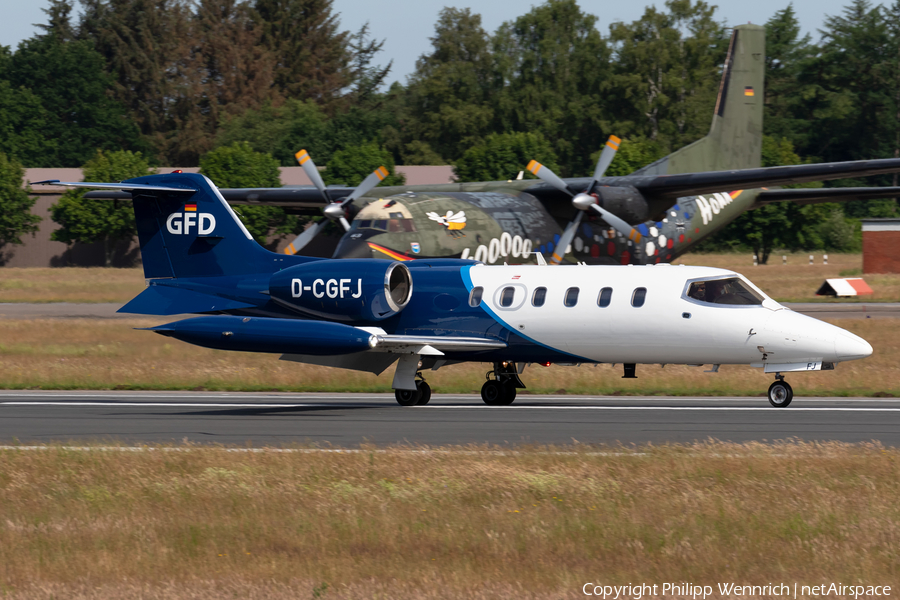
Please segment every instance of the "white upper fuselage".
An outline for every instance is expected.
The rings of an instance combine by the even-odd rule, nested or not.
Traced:
[[[860,338],[833,325],[793,312],[774,301],[733,271],[704,267],[662,265],[650,266],[475,266],[468,268],[468,288],[483,287],[481,307],[509,329],[541,345],[573,355],[573,362],[711,364],[794,365],[781,370],[801,370],[801,365],[810,364],[809,370],[818,370],[822,364],[862,358],[871,354],[871,346]],[[719,304],[692,299],[687,293],[693,282],[722,280],[737,277],[758,294],[758,304]],[[547,288],[543,306],[535,306],[533,300],[537,288]],[[608,306],[598,306],[598,298],[603,288],[611,288]],[[633,306],[633,299],[638,288],[646,289],[643,305]],[[566,306],[566,296],[571,288],[579,288],[574,306]]]

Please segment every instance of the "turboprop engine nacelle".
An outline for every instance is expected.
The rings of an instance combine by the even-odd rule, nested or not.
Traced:
[[[630,186],[597,186],[594,191],[598,198],[600,206],[632,225],[648,220],[649,210],[648,203],[637,188]]]
[[[385,319],[399,313],[409,302],[412,291],[412,279],[408,268],[402,262],[378,260],[357,260],[343,259],[317,261],[295,266],[276,273],[270,278],[269,291],[272,299],[287,308],[311,316],[344,321],[376,321]]]

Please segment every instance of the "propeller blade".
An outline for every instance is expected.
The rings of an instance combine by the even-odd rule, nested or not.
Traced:
[[[562,260],[577,231],[584,213],[583,211],[579,210],[574,220],[568,225],[556,246],[549,262],[554,265],[558,265]]]
[[[389,173],[385,167],[381,166],[372,173],[358,186],[354,190],[344,202],[351,202],[366,194],[375,187],[389,175]]]
[[[643,238],[642,234],[622,219],[616,216],[612,213],[595,204],[591,204],[589,208],[594,210],[614,229],[633,242],[638,243]]]
[[[326,191],[326,187],[317,169],[313,160],[305,149],[302,149],[294,155],[297,161],[303,169],[306,174],[325,199],[331,201]]]
[[[284,249],[284,253],[290,255],[298,254],[320,231],[330,222],[326,219],[324,219],[310,226],[305,230],[291,243]]]
[[[593,177],[595,183],[601,178],[611,163],[618,149],[621,142],[620,138],[614,135],[611,135],[605,145],[598,160]],[[593,189],[593,183],[591,187]]]
[[[554,173],[550,169],[534,160],[531,160],[526,167],[528,171],[538,177],[546,183],[572,196],[575,196],[565,183]]]
[[[345,232],[350,230],[350,225],[346,218],[342,215],[339,219],[339,221],[344,229]]]

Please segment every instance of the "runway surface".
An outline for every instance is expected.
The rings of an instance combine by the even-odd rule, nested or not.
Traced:
[[[724,441],[770,441],[794,438],[805,440],[859,442],[875,440],[889,446],[900,446],[900,399],[844,398],[795,398],[789,409],[772,409],[764,398],[695,398],[554,396],[521,395],[511,407],[487,407],[477,395],[434,395],[429,406],[401,408],[390,394],[271,394],[160,392],[10,392],[0,392],[0,443],[98,442],[143,443],[176,443],[186,440],[197,443],[272,446],[313,443],[353,447],[365,442],[387,445],[398,444],[568,444],[575,441],[594,444],[688,443],[712,438]]]
[[[75,318],[91,318],[110,319],[135,318],[141,316],[115,312],[123,305],[116,303],[0,303],[0,319]],[[822,303],[785,303],[784,305],[798,312],[822,319],[863,318],[900,318],[900,303],[856,303],[824,302]],[[159,318],[172,320],[192,315],[175,315]]]

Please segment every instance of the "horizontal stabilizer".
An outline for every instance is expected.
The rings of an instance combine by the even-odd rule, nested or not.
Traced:
[[[193,193],[199,191],[197,188],[182,187],[160,186],[132,183],[107,183],[85,182],[62,182],[58,180],[46,180],[30,184],[33,185],[51,185],[71,187],[77,187],[98,189],[121,190],[152,191],[162,192]]]
[[[201,293],[167,286],[151,285],[116,312],[124,313],[154,315],[173,315],[191,313],[200,313],[239,309],[252,307],[255,305]]]
[[[762,191],[757,197],[754,208],[771,203],[788,201],[803,205],[821,203],[896,197],[900,195],[900,187],[851,187],[847,188],[788,189],[770,190]]]

